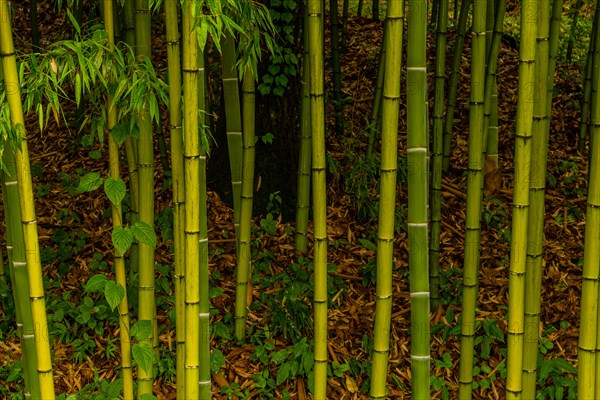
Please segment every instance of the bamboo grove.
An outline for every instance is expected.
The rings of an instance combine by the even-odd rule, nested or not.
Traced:
[[[4,237],[8,269],[0,278],[10,283],[21,350],[24,398],[55,399],[53,367],[28,141],[35,140],[27,131],[68,120],[60,100],[68,99],[78,111],[80,124],[92,139],[107,145],[104,172],[88,172],[79,181],[78,192],[102,191],[110,205],[110,272],[92,275],[84,285],[84,293],[100,293],[118,319],[120,398],[154,399],[162,350],[159,340],[162,316],[157,314],[155,141],[169,173],[172,208],[172,263],[169,274],[173,290],[173,315],[177,399],[209,399],[219,391],[214,380],[221,379],[213,367],[219,346],[211,327],[211,256],[209,242],[211,202],[208,193],[207,165],[217,148],[213,145],[215,119],[223,121],[231,180],[235,253],[235,299],[231,323],[231,346],[246,346],[253,326],[248,320],[253,293],[255,191],[261,180],[254,175],[258,152],[257,107],[264,58],[299,60],[298,155],[295,230],[292,235],[297,256],[311,258],[312,328],[309,335],[310,359],[301,361],[313,398],[323,400],[337,397],[328,380],[338,359],[331,359],[331,264],[329,247],[328,144],[331,137],[347,134],[341,62],[346,47],[351,2],[312,0],[285,3],[296,13],[299,54],[282,56],[272,10],[254,1],[135,0],[98,2],[102,23],[89,38],[82,35],[82,1],[70,1],[67,7],[75,38],[41,48],[36,18],[31,17],[33,53],[23,56],[15,50],[11,3],[0,0],[0,142]],[[459,338],[460,359],[444,361],[457,366],[457,399],[473,399],[477,386],[477,332],[486,316],[478,315],[484,197],[500,174],[499,139],[508,136],[514,144],[509,262],[506,269],[507,293],[504,398],[534,400],[538,389],[542,286],[544,273],[545,197],[555,73],[560,39],[563,0],[524,0],[519,3],[518,85],[514,133],[500,129],[498,94],[500,51],[507,8],[507,0],[389,0],[384,8],[383,35],[366,135],[366,159],[378,165],[378,211],[375,252],[375,284],[367,385],[361,389],[373,399],[390,398],[393,312],[398,299],[395,262],[400,253],[396,216],[398,209],[406,210],[409,317],[410,355],[406,361],[407,391],[415,400],[432,397],[433,370],[431,316],[448,305],[441,296],[445,263],[441,244],[444,218],[443,178],[452,172],[453,135],[457,135],[458,90],[464,47],[470,44],[465,220],[459,319],[452,320]],[[596,5],[585,69],[578,147],[589,156],[577,371],[577,398],[600,398],[600,98],[600,0]],[[164,17],[167,75],[158,77],[153,65],[154,17]],[[407,199],[398,199],[399,160],[406,160]],[[162,140],[161,117],[167,113],[169,151]],[[223,100],[221,110],[211,109],[211,95]],[[379,22],[379,1],[372,2],[373,19]],[[329,59],[331,66],[331,94],[325,79]],[[428,40],[434,44],[434,64],[428,58]],[[24,123],[31,113],[38,124]],[[570,59],[575,41],[568,39]],[[359,15],[365,5],[357,1]]]

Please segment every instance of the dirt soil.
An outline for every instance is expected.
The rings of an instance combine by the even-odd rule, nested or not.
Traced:
[[[580,117],[578,107],[581,96],[581,69],[558,62],[547,171],[546,216],[540,333],[554,344],[544,357],[561,357],[576,365],[586,200],[587,154],[577,152],[577,137]],[[90,148],[80,148],[73,139],[75,132],[54,124],[41,134],[34,115],[29,115],[27,120],[32,165],[41,172],[35,176],[36,201],[41,247],[57,248],[52,236],[55,229],[81,229],[87,236],[85,244],[70,260],[70,267],[62,275],[56,261],[43,266],[45,273],[54,284],[48,290],[48,298],[54,298],[69,290],[73,299],[81,298],[84,281],[95,272],[91,267],[94,254],[104,255],[110,270],[111,226],[105,212],[109,206],[107,199],[99,194],[70,194],[65,188],[65,177],[81,176],[81,170],[105,173],[107,164],[106,148],[98,146],[104,153],[99,161],[89,157]],[[363,238],[373,241],[377,222],[357,223],[350,193],[346,192],[342,172],[331,176],[328,191],[328,262],[338,266],[331,276],[344,281],[329,313],[329,355],[331,361],[361,363],[370,357],[361,345],[364,336],[371,337],[375,304],[375,287],[371,284],[363,285],[363,267],[376,255],[357,240]],[[432,313],[431,353],[433,360],[441,360],[446,352],[451,356],[452,367],[446,368],[432,365],[432,374],[445,380],[452,399],[457,397],[459,338],[447,331],[457,326],[464,241],[467,150],[470,42],[467,36],[461,72],[450,171],[443,179],[442,206],[441,264],[445,271],[443,296],[452,300]],[[518,71],[518,51],[503,44],[499,60],[500,188],[484,200],[478,320],[497,320],[496,325],[505,331],[508,283],[508,267],[512,193],[512,178]],[[352,99],[345,107],[346,135],[343,139],[334,134],[332,108],[328,108],[328,154],[344,168],[366,147],[365,129],[373,98],[382,24],[351,15],[348,24],[348,51],[342,55],[344,96]],[[407,238],[402,228],[395,241],[394,295],[388,387],[391,399],[410,399],[410,313]],[[211,251],[210,267],[214,284],[224,291],[211,302],[216,311],[212,323],[222,321],[224,314],[233,312],[235,289],[235,258],[232,209],[209,190],[209,243]],[[75,393],[97,377],[111,381],[119,376],[118,355],[108,359],[102,356],[111,340],[118,338],[117,326],[106,326],[104,335],[95,337],[97,348],[94,354],[81,362],[72,360],[74,348],[55,339],[53,345],[55,382],[57,393]],[[254,393],[250,398],[264,398],[255,388],[253,376],[263,370],[263,364],[250,358],[257,348],[252,343],[241,346],[215,338],[210,345],[223,351],[227,364],[213,378],[214,398],[227,398],[219,393],[220,387],[236,382]],[[273,274],[285,270],[299,258],[294,250],[293,223],[278,221],[276,235],[260,237],[261,250],[273,253],[270,269]],[[368,377],[366,373],[330,377],[328,399],[367,399],[358,390]],[[476,399],[504,398],[504,380],[495,372],[503,358],[504,343],[495,341],[487,363],[497,378],[487,389],[479,388],[474,391]],[[56,16],[51,6],[41,2],[42,46],[65,31],[65,18]],[[17,44],[22,52],[28,49],[28,3],[13,2],[16,12]],[[156,212],[160,213],[172,200],[161,164],[156,160]],[[174,352],[175,329],[164,312],[159,317],[163,352]],[[21,355],[15,334],[0,343],[0,365],[6,365]],[[281,385],[276,392],[277,399],[286,388],[293,400],[310,398],[305,380],[298,379]],[[156,380],[155,393],[161,399],[175,399],[175,382],[162,377]],[[269,310],[263,306],[249,314],[248,325],[255,331],[269,322]],[[155,259],[161,265],[172,265],[171,241],[160,240]],[[399,155],[406,154],[406,106],[404,100],[400,107]],[[433,49],[429,49],[430,93],[433,100]],[[406,187],[399,186],[398,206],[406,210]],[[155,59],[166,59],[164,44],[157,39]],[[271,341],[280,349],[292,343],[279,335]],[[448,61],[451,57],[455,35],[451,28],[449,35]],[[254,286],[252,301],[260,301],[260,288]],[[257,226],[266,210],[255,210]],[[332,90],[330,62],[326,65],[329,86]],[[78,218],[61,216],[62,210],[73,212]],[[157,61],[157,68],[162,74],[166,63]],[[371,188],[373,198],[377,198],[377,182]],[[167,133],[168,122],[165,116],[163,128]],[[434,398],[440,398],[440,392],[431,391]],[[276,367],[271,367],[271,377],[276,375]],[[486,336],[481,327],[476,335]],[[9,383],[12,389],[17,390],[16,383]]]

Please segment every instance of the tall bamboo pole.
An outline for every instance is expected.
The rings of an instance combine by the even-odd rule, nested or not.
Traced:
[[[129,310],[127,296],[127,290],[125,264],[124,254],[120,254],[118,250],[114,248],[114,261],[116,281],[118,285],[122,286],[124,290],[124,296],[118,306],[121,356],[121,362],[123,378],[123,396],[126,400],[134,398],[134,392],[131,341],[129,331],[130,331]],[[119,149],[116,141],[111,131],[108,139],[109,161],[109,177],[116,180],[120,180]],[[108,47],[110,51],[114,50],[113,0],[104,0],[104,19],[108,42]],[[117,110],[113,103],[112,95],[107,94],[107,126],[110,131],[117,123]],[[111,203],[111,209],[113,229],[122,227],[122,214],[121,203],[117,204]]]
[[[386,62],[383,92],[382,133],[382,149],[381,153],[379,217],[377,263],[377,290],[374,332],[373,364],[371,380],[370,396],[375,399],[386,398],[386,382],[388,366],[390,329],[392,304],[392,283],[394,232],[394,222],[396,199],[396,182],[398,159],[397,144],[398,120],[400,97],[400,89],[404,16],[404,0],[388,2],[385,36],[387,34]]]
[[[29,282],[23,234],[21,209],[16,177],[15,155],[11,146],[6,142],[2,154],[2,162],[6,172],[0,172],[6,237],[7,258],[15,306],[17,330],[22,347],[23,376],[25,383],[24,395],[26,399],[40,397],[39,379],[37,369],[37,359],[35,343],[35,333],[31,307],[29,299]],[[6,91],[3,91],[3,97],[0,101],[0,109],[8,106],[5,102]],[[0,83],[3,78],[3,72],[2,63],[0,63]],[[5,115],[4,110],[0,110],[0,115]]]
[[[148,107],[139,120],[138,159],[139,189],[139,220],[154,229],[154,153],[152,125]],[[142,343],[154,348],[157,356],[158,344],[155,299],[154,272],[154,247],[139,242],[139,320],[152,322],[153,333],[146,339]],[[135,25],[136,45],[135,50],[136,56],[140,62],[151,57],[151,34],[150,13],[148,0],[135,0]],[[146,370],[138,367],[138,397],[153,393],[154,367],[156,360],[152,360],[151,366]]]
[[[0,0],[0,57],[2,62],[7,102],[9,106],[12,126],[16,129],[21,138],[21,148],[15,150],[15,162],[19,201],[21,205],[21,218],[29,284],[29,292],[35,336],[35,340],[40,393],[41,398],[51,400],[55,398],[50,346],[46,312],[46,305],[43,282],[43,276],[40,256],[37,225],[35,210],[27,139],[24,121],[15,51],[13,42],[8,1]]]
[[[245,332],[247,309],[248,283],[251,265],[251,234],[255,153],[254,139],[255,135],[255,83],[251,68],[249,67],[244,71],[243,84],[243,167],[241,203],[240,233],[236,283],[236,321],[235,332],[237,341],[243,341],[245,337]]]
[[[522,378],[523,356],[524,323],[526,255],[528,242],[529,188],[530,184],[531,164],[532,131],[534,108],[537,94],[533,91],[535,79],[535,46],[537,31],[537,0],[523,1],[521,12],[521,42],[519,54],[520,59],[515,141],[514,174],[512,229],[510,260],[509,287],[508,332],[507,339],[508,345],[506,395],[508,400],[522,398]]]
[[[308,16],[311,114],[312,152],[312,182],[313,204],[314,234],[313,260],[314,264],[314,297],[313,301],[314,315],[314,339],[315,343],[314,356],[314,399],[326,400],[327,376],[327,274],[327,221],[326,198],[326,171],[325,148],[324,70],[323,31],[323,0],[309,0],[307,4],[308,10]]]
[[[170,140],[173,188],[173,207],[174,255],[174,279],[176,322],[176,346],[177,396],[177,400],[183,400],[185,393],[185,326],[186,322],[185,313],[185,238],[184,234],[185,218],[185,198],[183,148],[181,108],[181,74],[180,45],[178,23],[178,0],[165,0],[165,17],[167,48],[169,83],[169,96]]]
[[[435,93],[433,117],[432,164],[431,203],[432,210],[431,217],[431,237],[429,251],[429,267],[431,294],[431,303],[432,309],[437,309],[439,302],[440,245],[441,225],[441,194],[442,172],[443,143],[445,87],[446,77],[445,69],[447,29],[448,23],[448,0],[440,0],[438,15],[436,39]]]
[[[407,156],[408,174],[408,226],[411,314],[411,357],[412,391],[414,399],[428,399],[430,395],[430,337],[429,314],[430,310],[429,297],[428,228],[428,143],[426,55],[427,13],[427,2],[423,0],[408,0],[407,104],[408,152]]]
[[[538,6],[538,24],[536,44],[535,93],[538,93],[534,107],[534,114],[532,140],[530,180],[530,206],[527,237],[527,253],[525,283],[525,304],[523,352],[523,398],[534,398],[536,394],[536,379],[538,347],[539,318],[541,299],[544,217],[544,201],[548,142],[549,118],[549,108],[547,107],[548,83],[551,76],[548,72],[550,20],[550,4],[546,1],[539,1]]]
[[[447,171],[449,166],[451,145],[451,140],[454,121],[454,115],[456,103],[459,75],[459,71],[462,59],[462,55],[464,44],[464,40],[469,9],[472,0],[462,0],[461,3],[457,27],[457,33],[451,68],[451,73],[448,91],[447,107],[446,112],[446,121],[444,126],[443,145],[443,170]]]
[[[296,250],[300,252],[307,252],[308,235],[307,237],[310,202],[310,183],[311,151],[310,88],[309,84],[310,74],[309,60],[308,21],[307,13],[305,10],[303,36],[304,50],[302,62],[302,91],[300,133],[301,137],[300,142],[298,170],[297,208],[296,213],[295,246]]]
[[[340,29],[338,5],[338,0],[329,0],[330,10],[330,23],[331,45],[331,55],[333,75],[333,98],[335,118],[335,127],[338,135],[343,135],[344,131],[344,122],[342,96],[342,75],[340,61],[340,42],[339,35]]]
[[[600,230],[600,177],[598,173],[600,169],[600,154],[598,138],[600,130],[600,102],[597,95],[595,101],[592,102],[590,132],[590,155],[588,187],[588,195],[586,211],[586,220],[582,282],[581,313],[578,358],[578,395],[581,399],[598,397],[599,384],[595,381],[600,376],[597,351],[599,334],[598,312],[600,281]],[[600,56],[596,51],[593,61],[594,78],[592,79],[595,93],[600,92],[600,81],[598,74],[598,66],[600,66]],[[597,44],[600,40],[600,30],[597,26],[593,29],[596,36],[593,40]],[[600,5],[597,3],[596,14]],[[596,140],[591,140],[594,135]]]
[[[463,283],[463,304],[461,316],[461,341],[460,362],[459,395],[460,399],[469,399],[472,395],[473,369],[475,334],[475,322],[478,293],[478,278],[480,259],[481,214],[483,174],[484,101],[485,91],[486,26],[486,0],[473,0],[472,53],[470,95],[469,138],[466,227],[465,239]]]
[[[199,122],[198,117],[198,67],[199,51],[196,33],[193,31],[195,11],[191,0],[186,0],[183,13],[182,24],[183,64],[184,120],[185,204],[185,300],[186,307],[185,340],[185,398],[199,398],[199,350],[200,342],[199,329],[200,325],[199,312],[200,247],[199,243],[200,229],[200,197],[197,189],[200,185],[200,168],[201,148],[198,129]]]

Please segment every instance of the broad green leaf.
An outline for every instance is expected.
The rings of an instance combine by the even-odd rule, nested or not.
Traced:
[[[369,240],[360,238],[358,241],[361,245],[367,249],[374,251],[377,251],[377,246]]]
[[[115,207],[118,207],[125,196],[126,192],[126,186],[121,178],[116,179],[109,176],[104,182],[104,189],[107,196],[111,202]]]
[[[278,386],[287,380],[290,375],[290,363],[284,363],[278,370],[276,380],[276,382]]]
[[[107,301],[112,311],[116,308],[123,299],[125,295],[125,291],[122,285],[118,284],[114,280],[110,280],[106,282],[104,289],[104,294]]]
[[[213,373],[217,373],[221,367],[225,365],[226,361],[224,356],[222,352],[218,349],[214,349],[213,352],[210,357],[211,370]]]
[[[102,185],[103,181],[99,173],[95,172],[90,172],[85,175],[80,181],[77,190],[80,192],[89,192],[95,190]]]
[[[145,223],[141,221],[137,221],[131,228],[134,237],[141,243],[145,244],[154,248],[156,247],[156,235],[152,227]]]
[[[104,289],[107,280],[108,280],[106,276],[101,274],[96,274],[89,278],[89,279],[85,287],[85,291],[88,292],[96,292]]]
[[[140,395],[140,400],[157,400],[159,399],[155,396],[151,394],[147,393]]]
[[[117,226],[113,228],[112,235],[112,241],[115,248],[119,256],[123,256],[127,251],[130,247],[133,241],[133,235],[130,228],[126,227]]]
[[[150,337],[152,333],[152,322],[149,320],[140,320],[134,324],[131,328],[131,336],[135,337],[136,340],[141,341],[146,339]]]
[[[150,345],[146,343],[139,344],[134,344],[132,348],[132,352],[133,358],[136,364],[146,372],[151,368],[154,361],[154,351]]]
[[[278,365],[280,364],[287,359],[289,355],[289,351],[286,349],[282,349],[271,356],[271,360],[274,364]]]

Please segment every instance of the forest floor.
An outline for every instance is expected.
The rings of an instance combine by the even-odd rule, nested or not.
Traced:
[[[375,219],[358,222],[355,194],[347,182],[358,171],[350,169],[366,150],[366,124],[373,98],[382,24],[351,15],[348,26],[348,51],[342,55],[345,97],[351,98],[344,110],[346,129],[343,139],[334,133],[332,111],[328,115],[328,153],[339,170],[329,170],[328,201],[328,222],[331,304],[329,315],[329,357],[333,364],[328,399],[367,399],[360,390],[368,378],[369,341],[372,336],[376,289],[372,283],[377,224]],[[211,282],[217,289],[212,300],[213,348],[221,351],[225,360],[219,372],[213,375],[215,398],[227,398],[225,387],[237,383],[241,394],[246,388],[251,398],[283,398],[286,391],[291,399],[309,399],[306,379],[289,379],[275,388],[257,378],[267,369],[274,380],[281,366],[256,354],[259,349],[274,347],[270,354],[301,342],[297,336],[312,332],[306,312],[311,305],[307,261],[294,251],[294,223],[282,222],[274,210],[270,221],[265,210],[256,210],[254,271],[272,287],[266,288],[256,281],[253,286],[247,345],[239,346],[227,338],[235,301],[235,257],[232,210],[215,192],[209,191],[209,234]],[[84,172],[105,171],[107,160],[90,158],[90,149],[75,144],[72,131],[55,125],[40,134],[35,115],[27,118],[38,222],[50,314],[61,308],[81,309],[84,285],[91,274],[110,273],[111,225],[106,215],[109,204],[104,195],[76,193],[77,182]],[[539,330],[546,359],[563,359],[576,366],[587,180],[587,155],[577,151],[582,69],[558,62],[548,158],[541,321]],[[518,50],[502,45],[499,64],[500,186],[485,197],[482,228],[477,341],[478,388],[474,392],[476,399],[504,398],[504,367],[512,193],[513,156],[518,74]],[[442,305],[431,313],[432,374],[438,378],[432,396],[457,398],[459,349],[459,322],[465,217],[470,42],[467,36],[460,77],[450,172],[443,177],[441,255],[442,274]],[[118,378],[118,327],[106,323],[100,335],[71,321],[66,323],[72,334],[55,335],[53,345],[55,384],[58,393],[77,393],[95,382]],[[155,393],[161,400],[175,397],[174,369],[175,331],[173,324],[171,270],[172,254],[168,219],[171,196],[160,161],[156,162],[156,207],[159,242],[156,252],[158,286],[160,337],[162,351],[160,377],[156,380]],[[394,295],[388,387],[391,399],[410,399],[410,300],[409,296],[407,235],[402,222],[394,243]],[[21,354],[10,310],[2,308],[3,321],[0,345],[0,381]],[[546,387],[569,384],[574,376],[557,367],[541,384]],[[61,29],[66,20],[58,18],[49,9],[40,22],[45,34]],[[406,154],[406,107],[403,101],[400,107],[399,155]],[[26,17],[16,19],[21,36],[16,45],[27,43]],[[406,185],[399,184],[398,207],[406,211]],[[430,95],[433,99],[433,46],[429,49]],[[378,183],[372,180],[365,190],[376,200]],[[274,310],[268,299],[283,299],[289,304]],[[93,342],[86,350],[85,339],[75,345],[70,341],[87,337]],[[452,29],[449,36],[448,61],[455,37]],[[7,382],[8,390],[17,391],[19,381]],[[297,293],[290,289],[291,282],[297,285]]]

